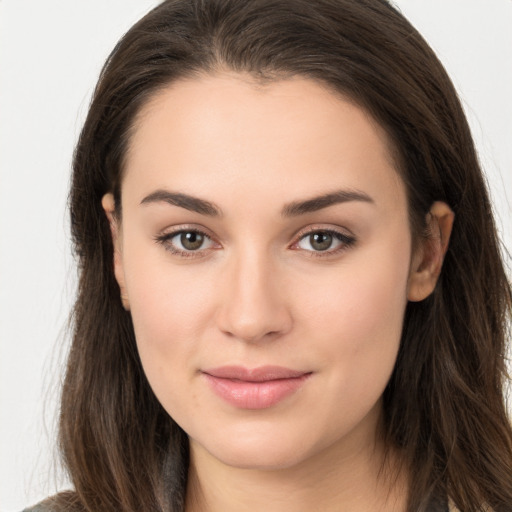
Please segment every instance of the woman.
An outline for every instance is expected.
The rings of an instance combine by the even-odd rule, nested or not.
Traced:
[[[397,11],[384,0],[193,1],[165,1],[133,27],[118,44],[104,68],[76,150],[71,196],[72,226],[81,275],[74,317],[75,330],[63,391],[60,430],[61,450],[76,490],[51,499],[42,509],[215,511],[220,510],[375,510],[412,511],[512,509],[512,438],[503,398],[505,336],[512,295],[504,272],[486,190],[466,121],[449,78],[424,40]]]

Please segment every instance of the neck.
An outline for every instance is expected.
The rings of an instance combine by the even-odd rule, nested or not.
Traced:
[[[395,450],[387,450],[378,442],[355,444],[348,451],[345,446],[330,446],[314,456],[291,467],[275,469],[243,469],[226,465],[206,452],[202,447],[191,441],[191,457],[187,493],[186,512],[252,512],[264,510],[268,512],[309,512],[313,510],[332,512],[343,510],[398,512],[406,510],[407,486],[405,472],[399,470],[398,455]]]

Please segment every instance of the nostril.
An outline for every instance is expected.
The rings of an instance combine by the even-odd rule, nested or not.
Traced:
[[[242,254],[229,267],[227,274],[218,291],[218,297],[216,321],[218,329],[230,337],[252,343],[269,340],[274,340],[290,330],[292,322],[288,297],[282,294],[277,280],[271,279],[269,262],[253,257],[242,258]]]

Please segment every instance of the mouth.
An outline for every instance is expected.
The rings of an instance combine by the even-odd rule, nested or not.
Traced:
[[[299,390],[307,379],[311,376],[313,372],[305,372],[277,366],[266,366],[250,369],[239,366],[226,366],[203,370],[202,373],[214,393],[232,406],[243,409],[265,409],[276,405]]]

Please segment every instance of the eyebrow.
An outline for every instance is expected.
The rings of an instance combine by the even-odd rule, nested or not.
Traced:
[[[284,206],[281,212],[282,217],[293,217],[317,211],[328,207],[337,204],[354,201],[364,202],[374,204],[374,200],[367,194],[363,192],[355,190],[340,190],[333,192],[324,194],[304,200],[291,202]],[[182,193],[163,190],[157,190],[142,199],[141,204],[147,204],[164,202],[165,203],[183,208],[200,214],[214,217],[218,217],[222,215],[222,210],[212,202]]]
[[[283,209],[281,213],[283,217],[293,217],[320,210],[336,204],[344,203],[353,201],[357,201],[375,204],[374,200],[367,194],[363,192],[355,190],[340,190],[321,195],[305,200],[288,203]]]
[[[189,210],[204,215],[213,216],[217,217],[221,215],[221,209],[212,203],[208,201],[182,193],[172,192],[165,190],[158,190],[143,198],[140,204],[147,204],[163,202]]]

